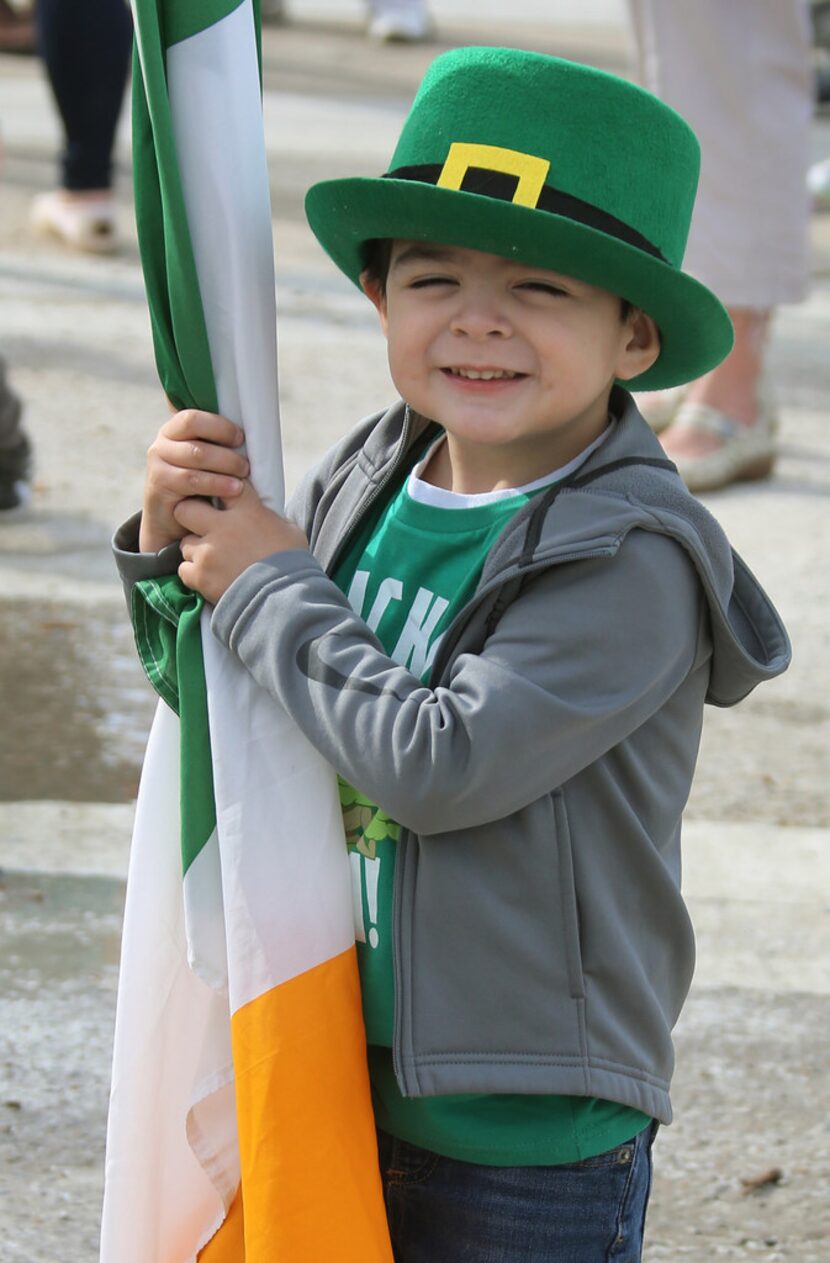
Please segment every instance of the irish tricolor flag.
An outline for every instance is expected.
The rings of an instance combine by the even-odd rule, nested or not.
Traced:
[[[106,1263],[388,1263],[391,1257],[379,1181],[354,949],[348,863],[335,778],[291,721],[212,638],[199,602],[174,579],[145,583],[135,609],[138,640],[161,699],[147,749],[131,854],[116,1025],[101,1248]],[[270,207],[261,118],[257,6],[246,0],[134,0],[137,53],[134,80],[134,156],[137,218],[160,379],[173,404],[218,410],[244,425],[255,486],[276,509],[282,504]]]

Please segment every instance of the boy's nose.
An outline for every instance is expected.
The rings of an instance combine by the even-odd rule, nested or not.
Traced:
[[[500,337],[510,336],[511,330],[510,322],[500,303],[491,295],[470,292],[460,294],[458,305],[450,323],[451,331],[455,334],[476,339],[485,339],[493,336]]]

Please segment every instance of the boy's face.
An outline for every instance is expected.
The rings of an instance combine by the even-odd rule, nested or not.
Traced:
[[[402,398],[416,411],[444,425],[454,449],[487,459],[527,481],[571,459],[604,430],[607,423],[608,394],[615,378],[634,377],[653,363],[659,353],[659,339],[652,321],[636,310],[623,320],[619,297],[581,281],[472,249],[399,241],[393,244],[385,293],[365,276],[363,286],[378,308],[387,340],[391,375]]]

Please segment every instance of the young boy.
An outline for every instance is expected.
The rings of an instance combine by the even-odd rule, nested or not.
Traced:
[[[776,612],[707,512],[688,494],[621,383],[647,389],[698,377],[729,351],[731,326],[716,298],[679,270],[696,186],[697,144],[684,122],[650,95],[607,74],[532,53],[474,47],[440,56],[423,80],[387,177],[331,181],[311,189],[306,206],[314,233],[377,307],[401,403],[370,417],[326,456],[293,498],[286,520],[265,509],[248,483],[240,429],[226,418],[186,411],[166,422],[151,450],[142,516],[119,531],[116,550],[125,580],[173,571],[214,603],[213,632],[281,702],[341,776],[344,816],[365,918],[358,947],[381,1163],[395,1257],[403,1263],[593,1263],[640,1259],[654,1129],[671,1120],[672,1029],[690,984],[695,946],[680,888],[680,820],[692,780],[705,700],[729,706],[787,666],[790,647]]]

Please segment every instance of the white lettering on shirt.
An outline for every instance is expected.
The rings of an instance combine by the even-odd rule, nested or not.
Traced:
[[[366,621],[372,631],[376,631],[382,617],[392,600],[399,601],[403,594],[403,586],[400,580],[386,576],[381,582],[370,612]]]
[[[439,620],[448,607],[449,602],[425,588],[420,588],[413,602],[399,639],[391,655],[394,661],[405,667],[409,667],[413,674],[420,676],[431,664],[437,650],[438,641],[430,648],[430,639]]]

